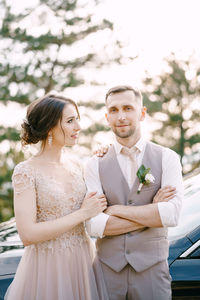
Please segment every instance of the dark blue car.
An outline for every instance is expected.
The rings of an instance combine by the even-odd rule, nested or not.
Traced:
[[[172,277],[172,283],[173,299],[181,300],[185,299],[189,300],[200,299],[200,174],[199,174],[185,180],[185,197],[181,214],[179,225],[173,228],[169,228],[169,234],[170,248],[169,259],[170,273]],[[9,221],[0,224],[0,300],[2,300],[9,284],[11,283],[15,274],[18,264],[23,253],[23,246],[17,233],[14,218]]]
[[[179,224],[177,227],[169,228],[170,252],[168,261],[170,268],[170,273],[172,277],[172,286],[174,299],[200,299],[200,173],[194,176],[185,180],[184,185],[185,189],[183,207],[181,213]]]

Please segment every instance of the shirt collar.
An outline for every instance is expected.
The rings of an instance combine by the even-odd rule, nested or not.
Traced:
[[[135,147],[140,151],[138,152],[142,152],[144,149],[146,145],[146,141],[145,139],[141,137],[137,143],[136,142]],[[120,154],[121,151],[124,146],[120,144],[116,139],[115,142],[113,144],[117,155]]]

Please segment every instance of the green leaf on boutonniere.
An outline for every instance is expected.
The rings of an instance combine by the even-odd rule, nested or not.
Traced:
[[[139,194],[143,186],[143,185],[147,185],[154,182],[155,179],[153,175],[151,174],[150,173],[150,168],[145,168],[145,166],[143,165],[141,165],[136,174],[139,180],[140,184],[137,191],[137,194]]]
[[[145,177],[148,172],[149,174],[150,168],[145,168],[145,166],[143,165],[141,165],[136,174],[138,178],[140,183],[145,183]]]

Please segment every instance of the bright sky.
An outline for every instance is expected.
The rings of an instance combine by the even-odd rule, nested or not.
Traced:
[[[186,57],[196,51],[200,59],[200,44],[199,40],[200,18],[199,19],[200,4],[200,0],[107,0],[101,10],[105,17],[114,21],[115,29],[115,35],[126,44],[124,51],[132,56],[139,55],[138,59],[129,65],[121,68],[121,74],[114,72],[115,76],[110,79],[111,83],[115,83],[115,81],[128,81],[132,83],[140,84],[140,81],[144,74],[144,70],[148,70],[152,73],[156,73],[160,71],[163,57],[168,56],[171,52],[175,52],[180,57]]]
[[[86,100],[97,94],[104,95],[108,88],[114,85],[124,83],[134,85],[141,87],[141,82],[146,70],[153,74],[158,72],[163,68],[162,59],[172,52],[176,52],[177,56],[185,58],[194,52],[200,59],[200,45],[199,38],[200,20],[199,16],[200,8],[200,0],[106,0],[101,1],[98,10],[97,18],[104,17],[114,22],[114,38],[121,40],[124,44],[123,53],[127,55],[134,56],[138,55],[137,59],[127,65],[121,66],[106,67],[96,72],[84,72],[83,75],[92,80],[96,79],[97,81],[106,82],[105,88],[92,87],[82,87],[70,90],[71,96],[78,99],[81,93]],[[18,124],[24,115],[24,111],[18,111],[16,104],[13,103],[6,107],[1,105],[0,112],[0,123],[8,126],[13,124]],[[10,0],[11,5],[18,10],[22,9],[26,1],[18,1]],[[98,49],[98,43],[102,41],[96,41],[96,46]],[[32,0],[29,5],[33,4]]]

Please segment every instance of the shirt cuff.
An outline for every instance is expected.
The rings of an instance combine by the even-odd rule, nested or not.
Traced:
[[[98,237],[102,238],[103,236],[103,235],[107,221],[109,217],[110,216],[104,213],[101,213],[87,221],[86,222],[86,227],[87,231],[90,236]]]
[[[163,227],[172,227],[177,226],[178,222],[178,216],[177,216],[174,204],[169,202],[158,202],[158,209],[160,216],[160,217]]]

